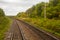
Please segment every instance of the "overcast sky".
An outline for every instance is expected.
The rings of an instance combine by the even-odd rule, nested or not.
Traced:
[[[48,0],[0,0],[0,8],[4,9],[6,15],[15,15],[19,12],[20,12],[24,11],[23,12],[25,11],[32,6],[43,1],[46,2],[48,2]]]

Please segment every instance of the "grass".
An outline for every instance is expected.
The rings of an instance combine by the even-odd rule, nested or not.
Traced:
[[[0,40],[4,40],[4,37],[5,33],[8,29],[11,23],[11,20],[9,18],[5,17],[0,17]]]

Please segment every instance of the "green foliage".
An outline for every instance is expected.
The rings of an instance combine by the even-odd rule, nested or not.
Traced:
[[[52,18],[59,19],[60,17],[60,6],[59,8],[60,4],[59,2],[60,2],[59,0],[52,0],[52,2],[51,0],[49,4],[51,5],[48,5],[47,10],[47,18],[52,19]]]
[[[10,19],[9,18],[5,16],[4,12],[0,7],[0,40],[4,40],[4,34],[7,30],[10,24]]]
[[[47,18],[52,19],[53,18],[57,19],[60,18],[60,6],[59,8],[60,4],[60,1],[58,0],[50,0],[50,2],[47,8]]]
[[[23,12],[19,12],[17,15],[17,17],[21,17],[26,18],[27,16],[27,14]]]
[[[30,18],[35,17],[41,17],[41,15],[44,10],[43,11],[44,7],[44,4],[46,3],[43,2],[41,3],[40,3],[28,9],[26,12],[28,15],[28,17],[32,17]]]
[[[57,6],[58,3],[59,5],[60,1],[60,0],[50,0],[50,4],[49,2],[50,6],[55,6],[53,7]]]
[[[46,17],[50,19],[59,19],[60,17],[60,0],[50,0],[50,2],[49,3],[45,3],[43,2],[39,3],[36,5],[35,5],[27,10],[25,13],[22,14],[24,14],[23,17],[24,15],[28,17],[32,18],[36,17],[34,18],[38,17],[42,17],[43,18],[45,14],[44,13],[45,9],[46,11]],[[45,6],[45,5],[46,5],[47,6]],[[45,8],[46,7],[46,10]],[[21,16],[20,15],[20,17],[21,17]]]
[[[3,9],[0,8],[0,17],[3,16],[5,16]]]
[[[45,3],[43,2],[41,3],[36,5],[37,16],[39,16],[37,17],[41,16],[42,12],[44,11]]]
[[[30,8],[26,11],[27,16],[30,17],[35,17],[36,15],[35,6],[34,6]]]
[[[6,17],[0,17],[1,18],[0,21],[0,40],[3,40],[4,38],[4,34],[8,27],[10,22],[9,23],[9,19]]]

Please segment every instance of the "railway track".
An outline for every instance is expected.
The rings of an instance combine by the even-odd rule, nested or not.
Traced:
[[[9,31],[8,32],[7,34],[6,32],[6,36],[4,40],[24,40],[22,36],[21,32],[17,23],[16,24],[16,20],[14,20],[12,25]]]
[[[59,39],[47,33],[45,33],[45,32],[34,27],[20,20],[15,19],[12,25],[11,29],[8,34],[10,35],[6,36],[8,37],[4,39],[6,40],[59,40]]]

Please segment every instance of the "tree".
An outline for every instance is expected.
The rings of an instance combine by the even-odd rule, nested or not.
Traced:
[[[50,4],[49,2],[50,6],[56,6],[58,2],[58,0],[50,0]]]
[[[50,18],[59,18],[60,14],[60,6],[59,8],[60,4],[60,1],[58,0],[50,0],[50,2],[47,8],[47,17]]]
[[[0,8],[0,16],[5,16],[3,9]]]

